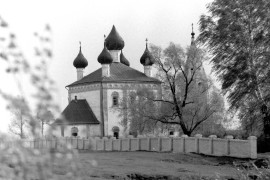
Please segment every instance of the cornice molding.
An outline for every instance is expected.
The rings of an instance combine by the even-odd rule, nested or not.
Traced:
[[[106,89],[115,89],[130,90],[134,90],[142,88],[144,88],[156,90],[160,90],[161,85],[154,83],[102,83],[103,88]],[[82,85],[80,86],[70,87],[68,91],[70,92],[68,93],[88,92],[86,91],[100,90],[101,84],[99,83],[95,83],[97,84]]]

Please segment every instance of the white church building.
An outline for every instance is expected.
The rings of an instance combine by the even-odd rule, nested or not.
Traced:
[[[74,66],[77,70],[77,81],[74,82],[66,86],[68,90],[68,97],[69,103],[62,113],[62,118],[57,119],[54,123],[56,130],[56,136],[77,136],[81,137],[100,136],[108,136],[121,137],[129,134],[128,129],[126,130],[121,124],[121,119],[119,116],[119,111],[114,110],[120,106],[120,101],[123,97],[127,97],[131,95],[131,93],[141,88],[147,88],[158,94],[161,94],[161,81],[153,77],[152,66],[154,63],[154,59],[147,47],[147,41],[146,44],[146,48],[140,59],[140,63],[144,66],[144,73],[130,67],[130,64],[123,54],[124,41],[117,31],[114,25],[111,31],[105,40],[103,50],[97,58],[97,61],[101,64],[101,68],[89,74],[84,76],[84,70],[88,65],[88,61],[83,55],[80,47],[79,53],[73,63]]]

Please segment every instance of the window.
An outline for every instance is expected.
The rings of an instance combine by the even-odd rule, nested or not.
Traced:
[[[169,129],[169,136],[173,136],[175,131],[176,130],[172,127],[170,128]]]
[[[78,136],[78,128],[76,127],[72,127],[71,130],[71,135],[75,137]]]
[[[118,126],[114,126],[112,129],[113,133],[113,135],[117,140],[119,137],[119,132],[120,130]]]
[[[117,92],[113,92],[112,95],[112,106],[118,106],[119,104],[119,93]]]

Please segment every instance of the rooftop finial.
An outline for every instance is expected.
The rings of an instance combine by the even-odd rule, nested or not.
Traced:
[[[106,42],[106,35],[104,33],[104,47],[107,45],[105,44]]]
[[[192,25],[192,33],[191,34],[193,39],[195,34],[195,32],[194,34],[193,27],[193,22]]]
[[[145,42],[146,40],[146,48],[148,48],[148,39],[146,38]]]
[[[193,30],[193,24],[192,22],[192,27],[191,40],[191,45],[195,45],[195,39],[194,41],[195,37],[194,39],[195,34]]]

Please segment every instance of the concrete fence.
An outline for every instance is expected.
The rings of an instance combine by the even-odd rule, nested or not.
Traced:
[[[228,136],[223,139],[218,138],[214,135],[212,135],[207,138],[199,134],[194,137],[189,137],[185,135],[178,137],[170,138],[172,137],[152,137],[130,138],[119,139],[111,138],[98,138],[98,137],[86,139],[82,138],[72,138],[38,139],[23,142],[25,146],[33,148],[45,148],[60,149],[65,147],[66,145],[71,147],[71,148],[83,150],[104,151],[145,151],[166,152],[199,153],[207,155],[220,156],[226,156],[244,158],[250,158],[254,159],[257,158],[257,139],[255,136],[251,136],[246,140],[233,139],[233,136]]]

